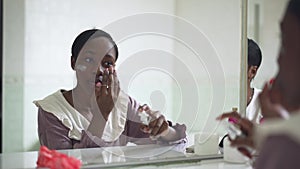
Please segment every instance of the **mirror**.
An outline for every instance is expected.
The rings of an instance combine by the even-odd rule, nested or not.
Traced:
[[[3,152],[16,152],[37,150],[39,145],[37,133],[37,109],[31,101],[43,98],[59,89],[71,89],[76,83],[75,75],[70,66],[71,46],[76,36],[85,29],[100,28],[110,33],[119,46],[120,54],[117,63],[117,70],[119,74],[122,89],[141,103],[147,103],[154,109],[161,110],[166,117],[174,122],[187,124],[187,134],[191,134],[200,131],[212,132],[217,124],[215,117],[222,112],[239,105],[240,54],[241,48],[241,1],[237,0],[163,0],[125,0],[121,1],[115,0],[69,0],[65,1],[55,0],[33,0],[29,1],[17,0],[4,0],[4,48],[3,119]],[[271,72],[266,76],[262,76],[262,80],[269,76]],[[217,132],[222,133],[223,129],[219,128]]]
[[[260,47],[262,51],[263,56],[263,60],[257,75],[253,82],[253,85],[261,89],[264,83],[272,78],[276,75],[278,68],[277,63],[277,59],[279,51],[280,43],[280,23],[286,7],[288,0],[279,1],[265,0],[262,1],[258,0],[250,0],[248,7],[248,36],[256,41]]]

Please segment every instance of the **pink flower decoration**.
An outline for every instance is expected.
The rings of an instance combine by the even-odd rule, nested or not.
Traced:
[[[41,168],[60,169],[79,169],[81,165],[81,161],[73,157],[70,157],[65,154],[57,152],[56,150],[50,150],[45,146],[41,146],[40,149],[38,158],[37,163],[37,168]]]

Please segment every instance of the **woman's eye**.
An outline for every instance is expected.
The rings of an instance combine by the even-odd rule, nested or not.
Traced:
[[[105,62],[104,61],[103,66],[107,68],[114,65],[113,64],[112,62]]]

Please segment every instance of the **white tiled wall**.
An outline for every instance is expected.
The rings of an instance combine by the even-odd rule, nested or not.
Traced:
[[[24,86],[24,79],[25,75],[24,70],[24,43],[25,35],[24,30],[25,26],[24,15],[25,11],[24,6],[25,2],[22,0],[16,1],[9,1],[9,3],[5,1],[3,5],[4,9],[3,16],[4,16],[3,41],[4,42],[3,47],[3,64],[4,75],[3,84],[3,128],[3,133],[2,148],[3,152],[16,151],[23,151],[23,143],[24,133],[22,132],[24,121]]]
[[[74,73],[71,69],[70,65],[71,47],[73,41],[77,35],[85,29],[95,28],[101,28],[117,20],[126,16],[148,12],[154,12],[168,14],[174,14],[174,0],[166,0],[162,1],[158,0],[151,1],[145,0],[128,0],[122,1],[114,0],[110,1],[104,0],[67,0],[63,1],[57,0],[4,0],[4,10],[5,24],[4,33],[4,57],[5,61],[4,70],[5,75],[4,94],[4,133],[3,142],[4,152],[10,152],[36,150],[38,147],[37,124],[37,108],[33,105],[32,100],[41,99],[61,88],[70,89],[75,85]],[[120,57],[128,57],[136,49],[143,47],[143,43],[139,43],[133,42],[136,48],[132,49],[126,49],[125,47],[133,43],[129,41],[120,46]],[[171,44],[149,39],[148,44],[155,44],[156,48],[163,47],[171,52]],[[141,99],[141,94],[132,94]],[[146,103],[147,100],[140,100]]]

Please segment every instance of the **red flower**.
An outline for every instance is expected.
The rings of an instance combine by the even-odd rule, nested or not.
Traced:
[[[60,153],[55,150],[50,150],[45,146],[41,146],[40,149],[38,158],[37,163],[37,168],[42,167],[44,167],[52,169],[79,169],[81,165],[81,161],[73,157],[68,157],[66,154]]]

